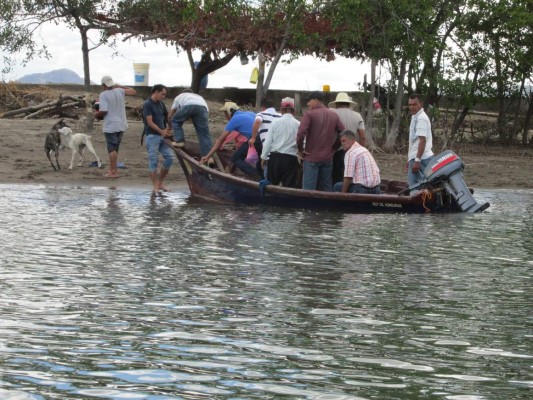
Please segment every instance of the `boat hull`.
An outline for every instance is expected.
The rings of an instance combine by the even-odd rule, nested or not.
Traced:
[[[370,194],[359,194],[313,191],[269,185],[263,186],[259,183],[200,164],[196,158],[188,153],[196,154],[186,147],[185,149],[174,149],[187,180],[193,198],[205,200],[211,202],[250,205],[261,205],[277,207],[336,211],[358,213],[381,213],[385,212],[402,213],[451,212],[459,211],[449,200],[443,191],[423,191],[414,196],[402,196],[395,194],[407,185],[394,181],[386,182],[383,189],[387,190],[388,186],[397,186],[396,193],[387,193],[378,195]]]

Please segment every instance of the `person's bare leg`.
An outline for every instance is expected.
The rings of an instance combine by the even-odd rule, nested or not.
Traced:
[[[153,185],[152,198],[153,198],[158,195],[159,189],[159,180],[157,174],[157,169],[156,171],[150,172],[150,177]]]
[[[167,189],[163,184],[163,182],[169,171],[169,169],[161,168],[161,170],[159,176],[158,186],[158,190],[168,191],[168,187]]]
[[[118,176],[117,164],[118,160],[118,153],[117,151],[113,151],[109,153],[110,165],[110,171],[111,175],[116,176]]]

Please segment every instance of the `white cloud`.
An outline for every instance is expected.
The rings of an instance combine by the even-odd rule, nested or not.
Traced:
[[[90,69],[92,82],[99,82],[101,75],[111,75],[118,82],[129,85],[134,83],[133,63],[149,63],[149,84],[162,83],[168,86],[187,86],[190,82],[190,70],[186,54],[182,51],[178,56],[175,49],[160,42],[151,41],[142,43],[135,39],[120,43],[116,51],[108,47],[104,46],[90,52]],[[363,75],[370,72],[368,64],[362,64],[358,61],[340,58],[333,62],[321,61],[307,55],[289,64],[278,63],[270,88],[275,89],[316,90],[322,89],[323,85],[329,85],[332,91],[354,91],[359,89],[358,84],[363,81]],[[27,74],[47,72],[58,68],[69,68],[83,78],[83,65],[79,33],[62,25],[49,24],[40,30],[40,38],[47,45],[52,56],[51,60],[34,60],[24,67],[18,64],[12,72],[2,77],[3,80],[15,80]],[[249,81],[250,75],[255,64],[252,60],[246,65],[242,65],[236,57],[228,65],[209,76],[209,87],[215,88],[226,87],[255,88]],[[200,52],[194,55],[199,58]]]

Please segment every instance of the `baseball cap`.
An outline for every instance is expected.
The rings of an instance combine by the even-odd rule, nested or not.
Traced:
[[[286,97],[281,100],[281,108],[287,108],[289,107],[294,109],[295,105],[294,104],[294,99],[289,97]]]
[[[308,100],[315,99],[323,102],[324,96],[323,92],[319,91],[312,91],[305,97],[305,101],[310,101]]]
[[[111,87],[115,85],[115,84],[111,76],[103,76],[101,80],[101,83],[107,87]]]
[[[229,113],[231,113],[236,110],[238,110],[240,109],[238,105],[236,103],[229,101],[228,101],[224,103],[223,107],[220,108],[220,111],[225,111]]]

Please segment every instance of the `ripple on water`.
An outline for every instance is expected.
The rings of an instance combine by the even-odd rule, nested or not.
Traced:
[[[530,192],[481,191],[477,194],[496,205],[481,215],[364,215],[286,210],[264,207],[236,207],[189,202],[186,191],[177,191],[167,198],[150,204],[148,191],[133,189],[39,187],[10,185],[0,191],[3,239],[0,243],[0,394],[1,400],[84,397],[117,399],[240,398],[298,398],[331,399],[384,398],[411,399],[422,395],[454,399],[526,398],[533,385],[527,378],[530,370],[529,328],[531,265],[533,257],[533,197]]]

